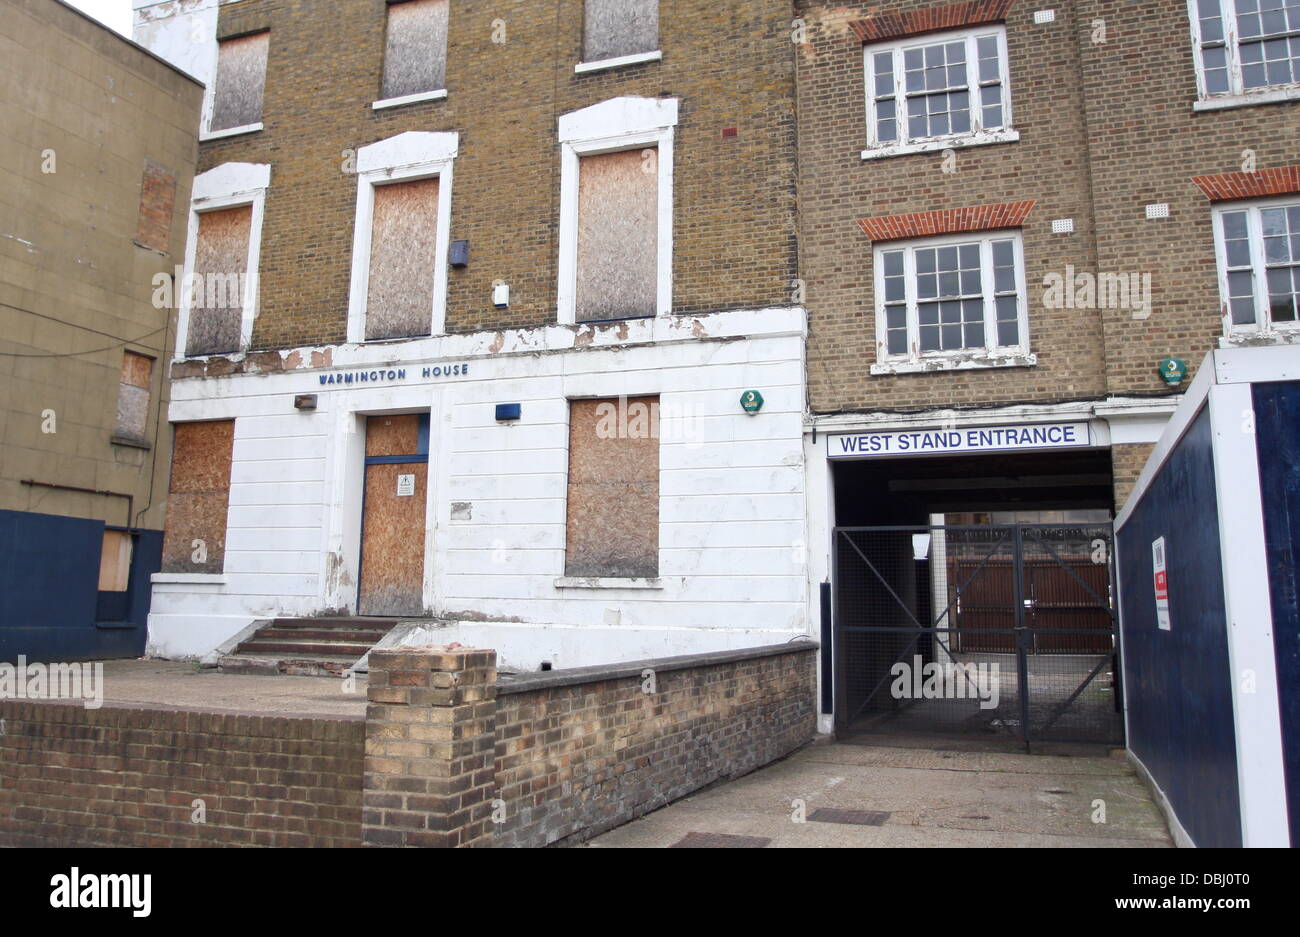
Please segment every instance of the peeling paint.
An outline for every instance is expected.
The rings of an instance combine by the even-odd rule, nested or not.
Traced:
[[[451,505],[450,520],[463,520],[467,521],[472,519],[472,502],[458,501],[452,501]]]

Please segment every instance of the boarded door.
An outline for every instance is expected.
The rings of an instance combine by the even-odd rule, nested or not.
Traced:
[[[418,616],[424,614],[423,599],[425,526],[428,456],[428,414],[367,417],[365,481],[358,614],[382,616]]]

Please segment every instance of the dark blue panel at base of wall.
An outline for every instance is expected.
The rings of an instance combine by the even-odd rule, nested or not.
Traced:
[[[136,536],[130,575],[130,588],[125,619],[100,626],[96,621],[100,557],[105,525],[100,521],[23,512],[0,511],[0,661],[15,662],[20,654],[30,661],[65,661],[138,657],[144,653],[148,610],[151,595],[150,576],[161,568],[161,531],[139,531]]]
[[[1297,607],[1296,557],[1300,557],[1300,382],[1257,383],[1252,389],[1256,420],[1256,434],[1265,530],[1274,638],[1291,845],[1300,845],[1300,612]]]
[[[1121,607],[1121,645],[1128,724],[1128,744],[1169,799],[1185,830],[1200,847],[1241,846],[1241,831],[1233,711],[1209,409],[1202,409],[1117,533]],[[1152,541],[1165,537],[1171,630],[1162,632],[1157,626],[1153,581]]]

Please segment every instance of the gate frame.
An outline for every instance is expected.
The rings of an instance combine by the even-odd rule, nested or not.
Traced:
[[[1025,616],[1024,555],[1025,531],[1070,528],[1106,528],[1109,534],[1106,562],[1109,590],[1106,603],[1065,563],[1048,542],[1030,536],[1081,588],[1099,602],[1098,609],[1106,611],[1111,621],[1112,652],[1104,655],[1075,689],[1053,712],[1043,727],[1047,730],[1094,680],[1110,660],[1114,680],[1114,707],[1120,715],[1118,741],[1103,743],[1079,742],[1083,744],[1124,745],[1126,731],[1122,694],[1119,616],[1115,561],[1115,529],[1113,520],[1068,524],[1035,524],[1025,523],[969,525],[926,524],[832,527],[830,558],[831,649],[834,678],[833,696],[835,732],[845,729],[861,710],[848,717],[844,695],[846,691],[846,658],[840,636],[853,632],[871,633],[916,631],[917,638],[907,646],[912,648],[923,634],[960,633],[969,629],[935,627],[933,622],[945,618],[958,600],[950,601],[929,626],[921,625],[902,602],[892,587],[851,539],[847,540],[871,572],[876,576],[915,625],[915,629],[904,627],[841,626],[841,567],[838,545],[839,535],[866,532],[912,533],[957,530],[999,531],[1003,533],[980,560],[968,584],[1011,535],[1015,624],[1012,629],[989,629],[987,633],[1011,633],[1014,637],[1021,730],[1011,738],[1024,743],[1027,752],[1034,742],[1078,742],[1047,736],[1034,737],[1029,716],[1029,685],[1028,656],[1039,629],[1027,627]],[[1100,634],[1094,630],[1059,629],[1052,634]],[[883,679],[866,697],[863,706],[878,694]],[[941,642],[935,642],[952,658],[952,652]]]

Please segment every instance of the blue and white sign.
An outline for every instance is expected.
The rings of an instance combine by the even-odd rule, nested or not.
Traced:
[[[1073,422],[934,429],[917,431],[909,430],[832,434],[827,436],[828,458],[837,459],[948,453],[971,453],[1010,450],[1049,449],[1089,446],[1091,442],[1089,426],[1086,421]]]

